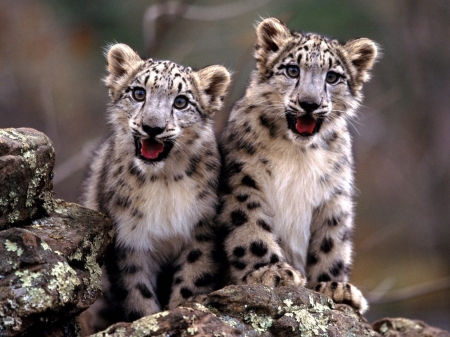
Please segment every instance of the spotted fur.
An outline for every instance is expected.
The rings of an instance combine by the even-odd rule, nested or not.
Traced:
[[[244,97],[235,104],[221,140],[223,158],[222,191],[222,206],[219,216],[224,235],[223,245],[229,263],[231,283],[240,284],[260,282],[273,286],[284,284],[306,285],[329,295],[338,302],[349,303],[361,311],[366,310],[367,304],[359,290],[347,283],[352,257],[353,203],[353,161],[348,123],[354,116],[362,96],[361,91],[363,83],[369,79],[369,72],[377,56],[377,45],[369,39],[356,39],[343,44],[319,35],[292,32],[279,20],[270,18],[261,22],[257,28],[257,41],[255,53],[257,68],[253,73]]]
[[[108,111],[108,119],[111,126],[111,135],[101,146],[92,159],[91,172],[85,184],[84,204],[88,207],[101,211],[110,216],[114,223],[114,243],[107,254],[104,268],[103,299],[93,307],[98,312],[103,312],[109,320],[105,325],[118,321],[130,321],[159,311],[166,305],[173,307],[192,299],[213,289],[217,267],[211,259],[213,236],[211,225],[216,212],[218,179],[220,168],[220,159],[214,134],[212,117],[221,107],[230,79],[228,71],[223,66],[212,66],[196,71],[169,61],[142,60],[130,47],[117,43],[107,51],[108,73],[105,82],[109,89],[110,101]]]

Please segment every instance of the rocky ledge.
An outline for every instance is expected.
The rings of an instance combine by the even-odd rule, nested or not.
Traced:
[[[436,328],[430,327],[422,322],[400,318],[380,320],[371,325],[361,316],[350,307],[346,305],[336,305],[328,298],[316,292],[303,288],[283,287],[272,289],[262,285],[248,285],[246,286],[229,286],[214,292],[207,296],[202,303],[194,303],[172,310],[145,317],[132,323],[118,323],[101,332],[94,335],[94,337],[162,336],[245,336],[252,337],[261,336],[265,337],[274,336],[331,336],[335,337],[362,336],[417,337],[421,336],[434,337],[450,337],[450,333]]]
[[[65,336],[70,330],[74,335],[79,329],[73,317],[88,307],[101,292],[101,270],[98,262],[112,237],[112,226],[110,220],[103,215],[75,204],[53,199],[52,179],[55,156],[51,142],[43,133],[30,129],[0,129],[0,324],[0,336],[40,336],[44,335]]]

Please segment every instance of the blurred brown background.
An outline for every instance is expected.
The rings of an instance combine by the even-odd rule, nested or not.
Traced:
[[[364,89],[366,97],[358,120],[352,127],[355,142],[356,174],[358,191],[355,244],[356,256],[352,279],[373,302],[367,317],[371,321],[386,316],[403,316],[422,319],[431,324],[450,330],[450,43],[450,0],[377,0],[369,1],[347,0],[247,0],[243,1],[195,0],[178,3],[166,1],[120,0],[43,0],[37,1],[1,0],[0,5],[0,127],[31,127],[46,133],[53,141],[57,156],[54,182],[57,197],[77,202],[89,153],[106,133],[105,114],[107,92],[100,80],[105,74],[103,50],[107,44],[117,41],[129,44],[143,56],[170,60],[197,68],[216,63],[222,64],[234,71],[233,84],[226,109],[216,117],[218,133],[233,102],[241,96],[253,65],[254,23],[262,17],[275,16],[285,21],[292,28],[320,33],[342,40],[364,36],[374,39],[383,47],[384,58],[374,67],[373,79]]]

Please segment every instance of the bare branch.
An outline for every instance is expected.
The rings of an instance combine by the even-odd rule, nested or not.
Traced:
[[[57,166],[54,171],[55,173],[53,181],[55,185],[63,181],[86,166],[91,155],[93,151],[98,145],[100,138],[95,138],[97,139],[92,139],[86,142],[81,150],[62,163]]]
[[[55,111],[54,98],[51,82],[48,78],[44,78],[41,82],[39,87],[42,104],[42,109],[44,113],[45,133],[52,139],[56,152],[60,151],[58,147],[60,143],[61,144],[59,131],[58,130],[57,116]]]
[[[202,21],[215,21],[227,19],[242,15],[265,5],[271,1],[269,0],[249,0],[244,2],[242,1],[214,6],[204,6],[188,5],[175,1],[161,2],[151,6],[145,12],[143,21],[144,37],[147,48],[154,45],[157,37],[156,25],[156,21],[159,17],[173,15],[184,19]]]
[[[394,290],[387,293],[383,289],[375,291],[373,291],[367,296],[369,303],[374,304],[384,304],[403,301],[409,300],[415,298],[443,290],[450,289],[450,277],[447,277],[427,282],[421,284],[415,285],[401,289]],[[384,284],[381,288],[385,288]]]

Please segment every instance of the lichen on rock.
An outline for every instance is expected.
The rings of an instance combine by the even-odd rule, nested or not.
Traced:
[[[53,188],[52,181],[55,156],[52,144],[49,138],[42,133],[32,129],[22,128],[18,129],[0,129],[0,229],[13,225],[17,225],[21,222],[30,218],[45,214],[52,209]]]
[[[43,134],[34,129],[0,129],[0,257],[0,336],[12,336],[25,334],[31,330],[35,336],[43,335],[53,324],[68,329],[79,330],[73,322],[73,318],[95,301],[100,292],[101,269],[98,263],[107,246],[111,241],[112,223],[104,215],[77,205],[53,199],[52,180],[55,155],[50,140]]]

